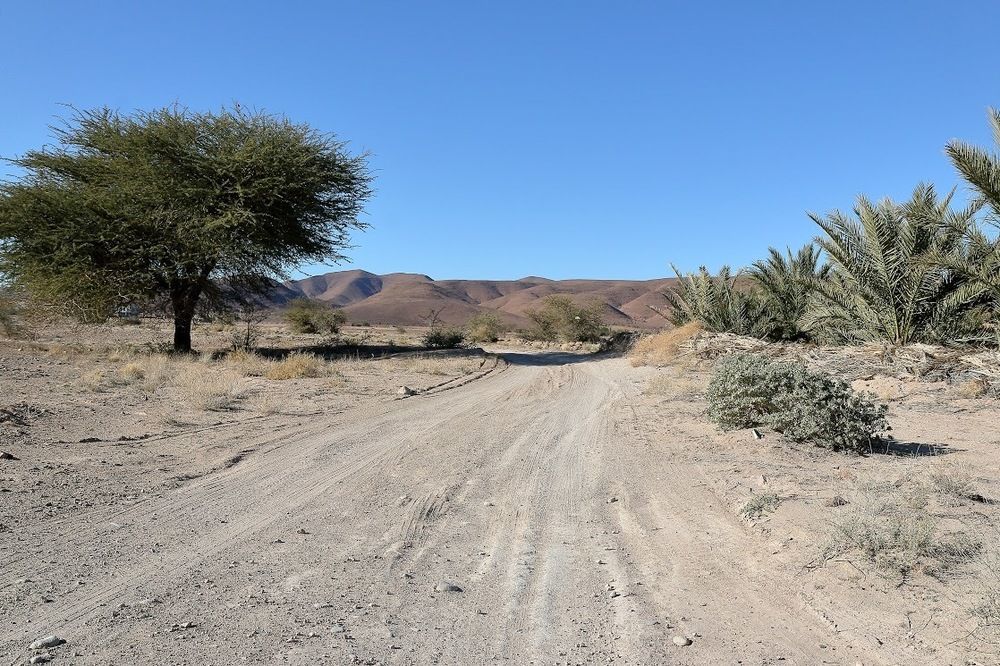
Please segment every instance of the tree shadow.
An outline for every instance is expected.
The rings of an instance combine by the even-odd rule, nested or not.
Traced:
[[[529,366],[543,366],[564,365],[594,361],[606,355],[591,353],[577,353],[562,351],[544,351],[542,352],[498,352],[499,356],[512,365]]]

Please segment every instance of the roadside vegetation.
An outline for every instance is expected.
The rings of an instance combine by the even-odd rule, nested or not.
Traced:
[[[737,273],[725,266],[715,276],[705,268],[683,276],[675,267],[679,284],[665,295],[671,308],[665,315],[677,326],[695,320],[708,331],[733,333],[769,340],[798,340],[832,344],[883,343],[896,346],[918,343],[953,345],[997,345],[1000,310],[1000,242],[994,228],[1000,217],[1000,157],[984,149],[953,141],[945,150],[975,196],[966,207],[954,206],[954,192],[941,197],[932,185],[920,184],[906,202],[886,198],[875,202],[861,195],[850,213],[834,211],[824,215],[809,215],[821,231],[813,243],[795,252],[770,249],[768,257]],[[1000,138],[1000,112],[991,109],[990,118],[995,134]]]
[[[602,336],[607,334],[608,330],[603,321],[603,305],[599,303],[580,305],[567,296],[559,295],[552,295],[543,299],[539,307],[528,310],[526,314],[532,323],[532,327],[522,333],[526,339],[550,342],[560,341],[565,342],[598,342]]]

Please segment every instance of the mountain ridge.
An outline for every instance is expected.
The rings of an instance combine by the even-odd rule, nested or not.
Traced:
[[[459,326],[477,313],[494,311],[513,327],[528,326],[527,311],[539,305],[547,295],[565,295],[582,304],[596,301],[604,305],[606,324],[640,328],[658,328],[666,323],[656,310],[663,311],[668,305],[662,293],[677,281],[674,277],[645,280],[572,279],[554,280],[537,276],[528,276],[514,280],[434,279],[424,274],[410,273],[377,274],[353,268],[279,283],[268,297],[269,305],[280,308],[294,298],[305,297],[328,303],[343,310],[352,323],[400,325],[420,325],[426,323],[431,312],[439,312],[439,322]]]

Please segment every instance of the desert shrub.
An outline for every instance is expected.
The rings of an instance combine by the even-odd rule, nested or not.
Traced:
[[[707,391],[710,419],[726,430],[766,425],[795,442],[809,442],[821,447],[837,450],[868,451],[873,442],[890,429],[886,419],[887,406],[874,403],[869,396],[855,392],[845,382],[825,374],[810,372],[800,363],[770,360],[753,354],[734,354],[718,361]]]
[[[652,335],[642,336],[627,354],[632,366],[646,365],[659,367],[671,363],[679,356],[682,345],[699,334],[703,330],[700,321],[691,321],[678,327]]]
[[[333,335],[339,332],[340,328],[347,321],[344,313],[320,302],[305,298],[300,298],[292,300],[284,314],[285,320],[294,334],[316,334]]]
[[[859,482],[857,496],[845,513],[832,522],[832,531],[823,552],[827,559],[854,552],[860,553],[879,570],[885,573],[903,577],[918,569],[930,572],[943,570],[969,560],[980,553],[983,544],[965,533],[939,533],[936,517],[928,510],[927,493],[922,487],[878,480]]]
[[[773,493],[761,493],[756,495],[741,508],[740,513],[743,517],[749,520],[755,520],[760,518],[764,515],[772,512],[778,507],[781,502],[781,498],[777,495]]]
[[[300,352],[293,352],[280,361],[267,369],[264,375],[267,379],[280,380],[321,377],[327,374],[327,364],[321,359],[314,355]]]
[[[528,330],[526,338],[548,341],[560,340],[570,342],[596,342],[609,331],[603,322],[603,304],[596,302],[582,306],[575,303],[571,298],[561,295],[552,295],[543,299],[541,307],[527,311],[526,316],[532,321],[532,328]]]
[[[716,332],[726,332],[764,338],[773,327],[767,312],[764,300],[757,291],[738,288],[736,283],[739,275],[733,275],[729,266],[723,266],[717,275],[712,275],[704,265],[697,273],[682,275],[677,268],[673,268],[678,280],[675,286],[663,294],[667,301],[670,310],[664,316],[677,327],[693,321],[699,322],[705,330]]]
[[[192,407],[208,411],[223,411],[232,409],[250,394],[249,388],[244,379],[233,373],[211,367],[205,363],[195,361],[183,364],[173,381],[179,390],[185,402]]]
[[[507,328],[502,319],[494,313],[490,312],[482,312],[470,318],[465,327],[466,337],[470,342],[496,342],[506,332]]]
[[[438,327],[434,327],[427,332],[423,337],[423,342],[424,346],[434,348],[443,348],[448,349],[457,347],[463,343],[465,339],[465,332],[459,328]]]

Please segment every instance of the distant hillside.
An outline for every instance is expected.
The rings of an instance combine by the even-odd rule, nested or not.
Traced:
[[[441,310],[441,322],[451,324],[462,324],[479,311],[496,311],[512,326],[525,326],[528,322],[524,313],[537,305],[542,298],[554,294],[566,294],[581,303],[597,301],[604,304],[606,322],[613,325],[650,328],[663,326],[663,320],[650,306],[662,309],[667,305],[661,293],[675,281],[671,278],[645,281],[613,280],[551,280],[534,276],[506,281],[484,280],[435,280],[426,275],[402,273],[378,275],[361,270],[351,270],[330,273],[287,282],[276,287],[269,300],[272,305],[280,307],[295,297],[304,296],[326,302],[343,309],[353,323],[365,322],[395,325],[421,325],[431,310]]]

